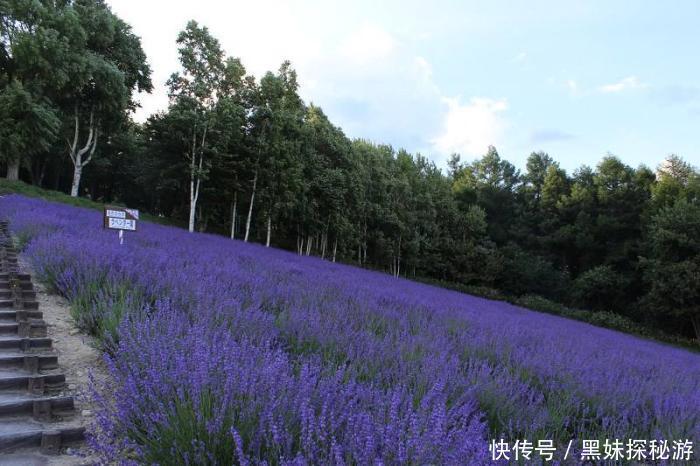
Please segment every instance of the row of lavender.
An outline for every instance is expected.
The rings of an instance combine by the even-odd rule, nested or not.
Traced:
[[[103,397],[95,443],[106,456],[151,463],[180,463],[321,464],[476,464],[489,461],[488,439],[552,439],[562,446],[572,439],[700,439],[700,356],[600,328],[375,273],[217,237],[145,223],[120,246],[113,232],[102,230],[100,213],[11,195],[0,200],[0,215],[8,217],[15,235],[28,242],[26,251],[39,275],[72,301],[76,319],[88,330],[99,335],[110,353],[109,366],[114,380]]]

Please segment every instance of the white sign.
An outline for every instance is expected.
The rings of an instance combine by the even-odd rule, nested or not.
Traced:
[[[112,206],[107,206],[104,210],[104,227],[110,229],[115,229],[120,230],[120,235],[123,230],[132,231],[136,231],[136,226],[139,215],[138,210]]]
[[[112,229],[116,229],[134,231],[136,230],[136,222],[137,221],[123,218],[108,217],[108,228]]]
[[[126,218],[126,212],[117,210],[107,209],[105,215],[110,218],[119,218],[123,219]]]

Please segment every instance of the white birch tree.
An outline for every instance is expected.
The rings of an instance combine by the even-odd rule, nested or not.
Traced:
[[[76,107],[74,118],[74,136],[72,142],[69,141],[69,155],[74,167],[73,178],[71,189],[71,196],[76,198],[79,194],[79,187],[83,169],[91,161],[97,146],[99,131],[99,124],[95,121],[94,110],[90,112],[87,137],[83,146],[79,148],[80,126],[80,118]]]
[[[188,147],[184,155],[188,162],[189,170],[189,214],[188,227],[190,232],[194,231],[196,220],[197,203],[200,197],[201,185],[207,174],[208,137],[219,95],[219,87],[224,77],[225,66],[223,52],[218,41],[211,35],[206,27],[200,27],[196,21],[190,21],[177,39],[180,62],[182,67],[181,72],[173,74],[168,81],[171,101],[171,110],[175,109],[182,112],[182,116],[188,119],[190,130]]]
[[[70,79],[65,93],[54,98],[62,107],[64,133],[68,154],[74,168],[70,195],[77,198],[84,169],[94,158],[102,135],[107,134],[125,122],[129,111],[133,110],[136,105],[132,98],[135,90],[149,92],[152,88],[149,68],[139,38],[132,33],[130,26],[113,14],[107,5],[101,2],[80,2],[64,7],[72,9],[82,29],[83,41],[69,48],[72,55],[66,58],[77,64],[69,72]]]

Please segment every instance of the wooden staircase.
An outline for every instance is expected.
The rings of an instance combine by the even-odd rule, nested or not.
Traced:
[[[47,325],[40,310],[30,275],[20,272],[16,252],[9,234],[7,222],[0,222],[0,465],[33,465],[50,464],[52,457],[61,453],[64,448],[84,440],[84,429],[77,418],[73,395],[65,395],[65,377],[60,371],[58,357],[52,346],[52,339],[47,337]]]

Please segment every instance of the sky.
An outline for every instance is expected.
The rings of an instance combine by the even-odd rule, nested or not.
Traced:
[[[362,138],[425,155],[442,167],[451,153],[458,152],[466,162],[483,155],[490,144],[496,146],[501,156],[522,169],[530,152],[544,150],[570,171],[583,164],[594,166],[609,152],[635,167],[642,163],[654,169],[670,152],[700,166],[700,27],[700,1],[537,1],[414,1],[316,1],[108,0],[113,11],[132,26],[141,41],[153,71],[154,93],[138,96],[142,106],[134,117],[141,122],[154,112],[167,109],[166,79],[179,68],[175,38],[191,18],[208,27],[229,56],[239,57],[249,73],[259,78],[267,71],[276,71],[283,60],[290,60],[299,74],[300,94],[305,101],[321,107],[335,125],[340,126],[349,138]]]

